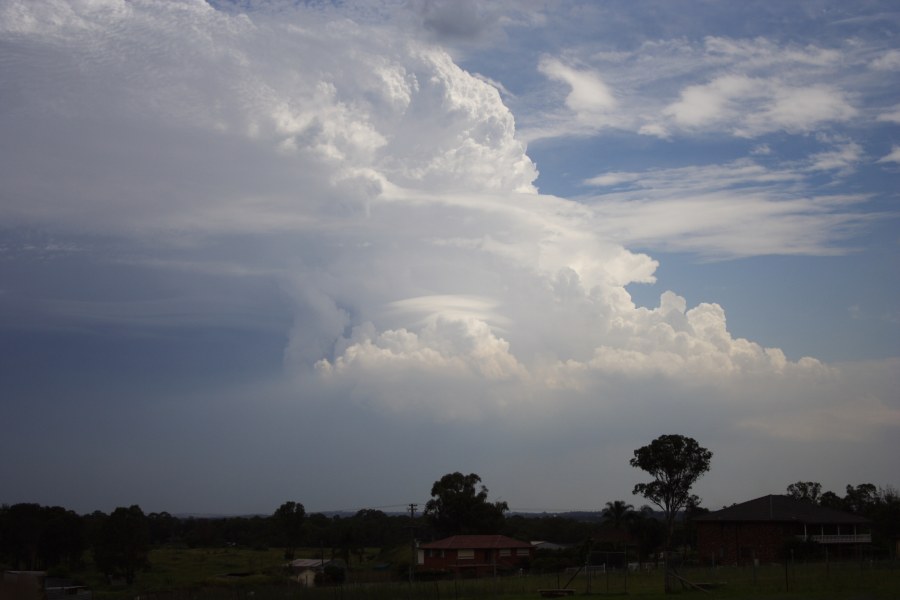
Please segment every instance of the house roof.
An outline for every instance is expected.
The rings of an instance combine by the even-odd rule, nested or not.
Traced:
[[[501,535],[457,535],[421,545],[420,548],[427,549],[467,549],[530,548],[532,544]]]
[[[694,518],[698,522],[734,522],[738,521],[751,522],[797,522],[811,524],[858,524],[869,523],[868,519],[848,513],[820,506],[805,500],[798,500],[786,495],[768,495],[759,498],[738,504]]]
[[[320,559],[299,558],[301,559],[295,559],[289,562],[288,565],[293,568],[298,569],[319,568],[322,567],[328,563]]]
[[[531,541],[531,546],[537,549],[552,550],[562,550],[574,547],[574,544],[561,544],[552,542],[544,541]]]

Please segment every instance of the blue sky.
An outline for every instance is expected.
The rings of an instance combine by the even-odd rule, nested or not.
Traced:
[[[25,2],[0,2],[0,269],[0,453],[1,502],[31,501],[89,511],[136,503],[148,510],[231,513],[268,512],[290,498],[314,510],[390,507],[425,501],[432,482],[450,471],[477,472],[496,496],[518,510],[593,509],[617,498],[640,504],[629,492],[644,477],[627,465],[633,449],[666,432],[690,435],[714,451],[713,468],[696,489],[711,508],[782,490],[796,480],[815,480],[840,493],[846,484],[898,485],[893,459],[900,450],[900,297],[897,193],[900,168],[900,13],[891,3],[799,2],[375,2],[343,4],[276,2]]]

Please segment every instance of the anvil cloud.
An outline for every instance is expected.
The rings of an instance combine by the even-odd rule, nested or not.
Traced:
[[[886,211],[863,208],[874,192],[822,189],[819,177],[850,178],[866,152],[844,134],[824,134],[806,157],[773,165],[760,138],[772,133],[801,136],[869,114],[883,123],[892,106],[870,111],[833,81],[790,82],[770,69],[827,68],[840,62],[842,48],[793,47],[787,59],[775,42],[711,37],[679,51],[717,63],[659,97],[653,119],[616,97],[651,84],[624,78],[634,57],[541,51],[531,65],[535,86],[554,85],[553,92],[513,95],[496,75],[469,71],[461,44],[490,45],[470,21],[449,22],[453,14],[423,3],[419,11],[372,4],[372,12],[271,5],[247,9],[199,2],[4,2],[0,7],[0,213],[3,272],[0,311],[11,396],[5,398],[4,453],[25,457],[35,414],[51,414],[49,431],[59,437],[64,422],[81,433],[65,444],[76,466],[61,468],[42,452],[32,455],[44,481],[33,480],[21,461],[7,461],[0,474],[15,484],[0,501],[59,503],[83,510],[137,502],[152,510],[267,511],[290,497],[316,509],[393,505],[424,498],[432,481],[449,470],[474,471],[515,508],[588,508],[630,494],[629,451],[663,432],[691,434],[717,454],[705,493],[714,504],[775,491],[802,477],[839,487],[860,475],[887,484],[900,430],[896,355],[843,363],[789,353],[730,331],[724,305],[704,298],[690,304],[679,287],[658,289],[654,304],[638,304],[632,290],[654,284],[664,263],[655,251],[676,251],[716,260],[772,255],[837,256]],[[721,164],[611,168],[594,164],[572,195],[541,190],[541,167],[528,148],[556,138],[596,136],[614,128],[666,145],[678,135],[722,135],[754,141],[754,152]],[[510,7],[511,21],[489,21],[490,27],[529,28],[542,21]],[[871,56],[872,69],[896,72],[895,50]],[[80,491],[57,495],[52,480],[84,480]],[[721,63],[745,65],[746,74],[718,75]],[[889,167],[896,148],[869,160]],[[317,464],[303,481],[292,464]],[[615,61],[607,77],[594,67]]]

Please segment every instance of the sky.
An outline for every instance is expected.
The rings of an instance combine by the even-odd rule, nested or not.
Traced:
[[[900,8],[894,2],[472,1],[271,2],[253,1],[0,0],[0,503],[34,502],[88,512],[138,504],[148,513],[267,514],[290,499],[313,511],[423,506],[434,481],[453,471],[480,474],[491,498],[519,511],[599,510],[612,499],[644,505],[630,490],[649,476],[628,464],[634,450],[662,434],[688,435],[713,452],[711,469],[693,489],[713,510],[812,480],[842,495],[846,484],[900,485],[900,438]]]

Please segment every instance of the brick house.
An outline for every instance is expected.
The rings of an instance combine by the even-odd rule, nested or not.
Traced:
[[[465,576],[480,577],[527,568],[533,556],[533,548],[531,544],[501,535],[459,535],[420,545],[418,549],[418,570],[446,571]]]
[[[833,558],[857,556],[863,547],[871,543],[870,521],[856,515],[819,506],[809,501],[799,500],[783,495],[768,495],[694,518],[697,534],[697,549],[701,560],[718,564],[752,564],[754,560],[764,563],[782,561],[789,543],[815,542]]]

